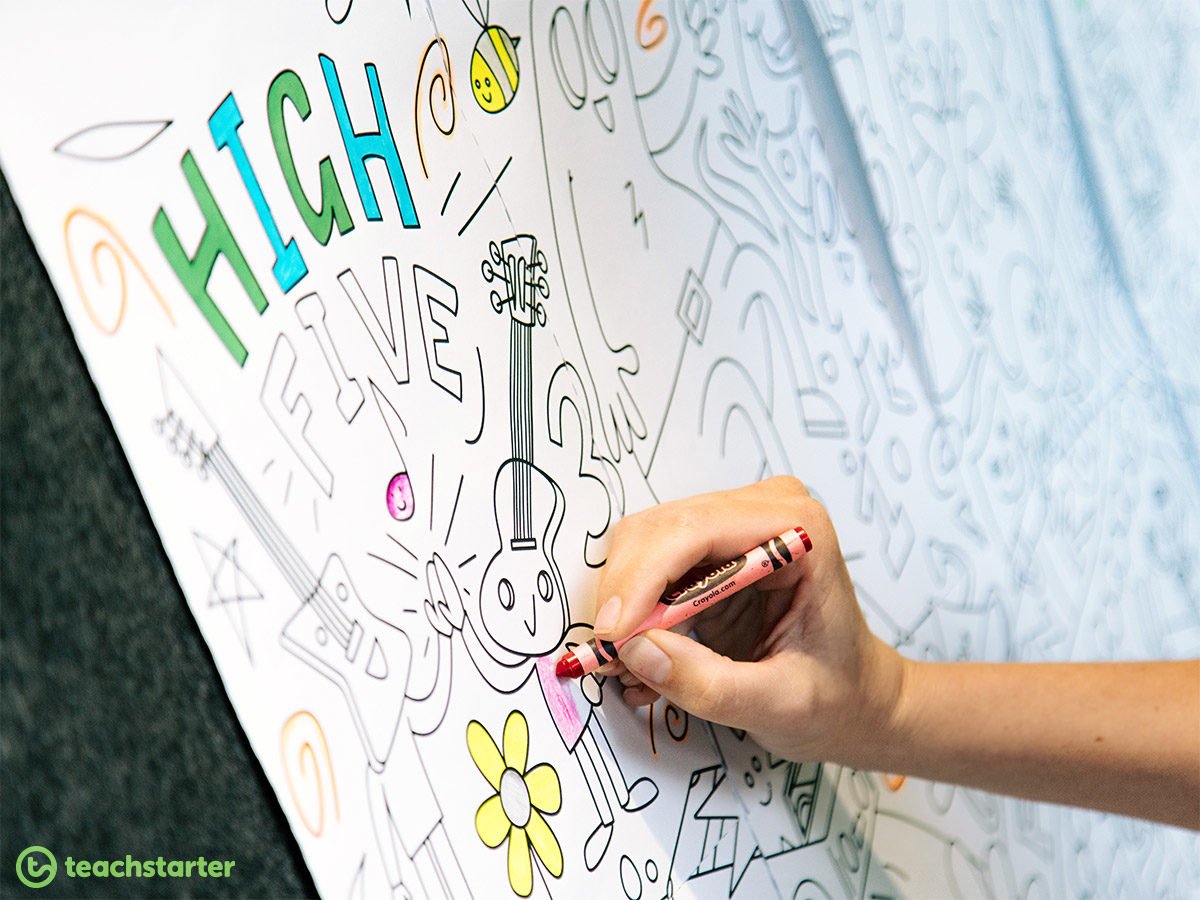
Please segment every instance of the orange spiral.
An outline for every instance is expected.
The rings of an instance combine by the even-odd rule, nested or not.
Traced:
[[[280,750],[290,795],[303,824],[313,836],[318,837],[323,833],[326,819],[326,794],[331,798],[335,819],[340,821],[340,807],[330,754],[321,725],[309,711],[298,711],[289,718],[281,731]]]
[[[668,29],[667,19],[662,14],[653,10],[655,0],[640,0],[636,21],[638,43],[643,49],[648,50],[654,49],[665,39]]]
[[[448,136],[453,132],[456,122],[456,103],[452,71],[448,49],[445,41],[440,35],[429,43],[424,52],[418,69],[416,95],[414,103],[414,121],[419,158],[424,176],[429,177],[425,159],[422,136],[422,112],[426,103],[432,123],[443,136]],[[425,75],[426,65],[435,46],[440,48],[440,65],[436,63],[426,82]]]
[[[99,330],[106,335],[114,335],[123,323],[128,302],[129,284],[126,269],[126,260],[132,265],[173,326],[175,321],[169,307],[135,255],[109,222],[90,210],[75,207],[64,220],[64,240],[70,269],[86,313]]]

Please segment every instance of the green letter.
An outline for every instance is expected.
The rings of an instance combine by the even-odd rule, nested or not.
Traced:
[[[267,99],[267,115],[273,142],[282,173],[298,210],[313,236],[323,245],[327,245],[331,235],[332,227],[336,223],[340,234],[344,235],[355,228],[329,155],[325,156],[318,165],[321,190],[320,209],[314,208],[301,185],[287,135],[284,117],[284,100],[290,101],[303,122],[310,116],[311,108],[306,90],[299,76],[293,70],[283,70],[270,84]]]
[[[154,219],[152,231],[165,257],[203,314],[239,365],[244,366],[248,352],[206,290],[217,258],[221,255],[225,256],[260,315],[268,307],[268,301],[251,270],[229,226],[189,150],[181,159],[181,167],[207,225],[194,257],[187,255],[164,209],[160,207]]]

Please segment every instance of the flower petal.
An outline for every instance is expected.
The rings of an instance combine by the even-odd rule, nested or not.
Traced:
[[[539,810],[551,814],[557,813],[561,806],[561,795],[560,782],[555,769],[548,763],[542,763],[530,770],[524,777],[532,806]]]
[[[499,791],[501,776],[505,768],[504,760],[492,737],[479,722],[472,720],[467,727],[466,738],[471,757],[480,771],[494,790]]]
[[[490,848],[496,848],[503,842],[509,831],[511,824],[505,813],[498,793],[490,797],[481,804],[477,811],[475,818],[475,824],[477,832],[482,841]]]
[[[563,859],[559,843],[549,826],[539,812],[533,810],[528,824],[525,830],[534,850],[538,855],[548,871],[555,877],[561,877],[563,869]]]
[[[503,736],[504,750],[504,763],[523,775],[528,756],[528,729],[525,717],[519,710],[513,710],[509,715],[505,723]]]
[[[529,841],[524,828],[512,827],[510,834],[508,857],[508,871],[511,889],[521,897],[528,897],[532,890],[532,863],[530,855]]]

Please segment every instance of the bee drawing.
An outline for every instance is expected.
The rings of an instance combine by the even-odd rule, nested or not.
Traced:
[[[516,49],[520,39],[512,37],[503,27],[488,24],[487,10],[480,3],[464,0],[464,5],[471,16],[483,30],[476,42],[471,59],[470,72],[472,92],[478,104],[485,112],[493,114],[506,109],[514,99],[519,85],[519,62]]]

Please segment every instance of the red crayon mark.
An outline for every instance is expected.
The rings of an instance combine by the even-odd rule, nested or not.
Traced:
[[[574,701],[568,692],[568,684],[562,681],[553,673],[556,667],[552,658],[547,656],[537,658],[536,667],[551,716],[560,732],[567,739],[569,744],[576,740],[582,732],[584,726]]]

